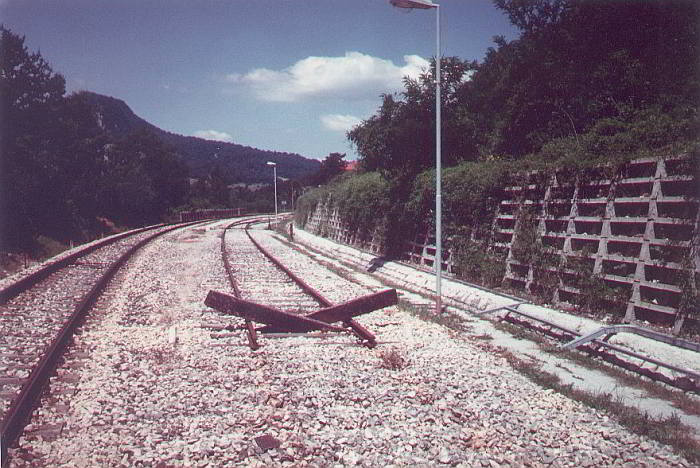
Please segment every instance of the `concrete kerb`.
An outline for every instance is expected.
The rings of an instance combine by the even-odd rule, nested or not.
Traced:
[[[408,265],[390,261],[376,267],[372,262],[377,259],[375,255],[311,234],[301,229],[297,229],[297,241],[312,248],[320,251],[332,258],[359,266],[368,271],[372,266],[372,273],[377,276],[406,289],[415,291],[426,296],[434,296],[434,289],[435,275],[429,272],[423,271]],[[447,278],[443,278],[442,286],[443,300],[447,305],[472,313],[495,307],[501,307],[512,303],[514,299],[464,285]]]

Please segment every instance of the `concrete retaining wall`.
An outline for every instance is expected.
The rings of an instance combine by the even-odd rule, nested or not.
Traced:
[[[697,170],[688,156],[659,159],[640,159],[629,162],[612,176],[606,176],[606,168],[600,167],[570,176],[560,173],[547,177],[536,171],[523,176],[521,185],[506,187],[495,218],[491,222],[490,235],[482,241],[484,249],[500,254],[506,259],[503,283],[528,292],[543,291],[540,287],[544,280],[555,281],[551,298],[545,298],[557,304],[578,302],[581,292],[575,286],[579,272],[569,269],[572,260],[588,267],[589,272],[617,291],[617,307],[624,311],[625,321],[644,320],[678,324],[678,307],[685,296],[698,294],[695,289],[700,272],[700,239],[699,180]],[[320,235],[379,255],[385,251],[383,235],[377,232],[361,238],[347,228],[336,212],[331,212],[327,206],[319,206],[307,222],[306,229]],[[523,212],[528,213],[546,253],[550,257],[549,266],[539,268],[518,262],[512,248],[522,227]],[[434,236],[426,232],[407,244],[404,252],[407,261],[429,268],[435,264]],[[454,274],[458,268],[448,238],[444,246],[443,271]],[[683,281],[694,276],[696,281]]]

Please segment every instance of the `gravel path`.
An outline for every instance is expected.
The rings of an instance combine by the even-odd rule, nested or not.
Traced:
[[[52,404],[38,410],[14,454],[11,466],[392,466],[636,466],[691,466],[664,446],[630,433],[603,415],[555,393],[541,389],[511,369],[504,359],[484,349],[483,344],[393,307],[359,318],[384,344],[372,350],[355,345],[352,337],[264,339],[260,350],[251,352],[243,335],[217,340],[200,324],[223,319],[202,303],[209,289],[229,291],[220,257],[219,242],[224,222],[162,237],[132,261],[129,272],[121,275],[79,337],[68,363],[75,378],[73,395],[56,384],[43,400]],[[335,302],[371,292],[368,288],[346,280],[294,252],[281,260],[303,268],[304,280]],[[268,434],[280,442],[279,448],[262,451],[254,438]],[[256,238],[265,239],[267,232],[256,232]],[[396,371],[382,367],[398,364]]]

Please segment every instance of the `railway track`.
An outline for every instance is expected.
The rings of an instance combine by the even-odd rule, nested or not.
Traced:
[[[2,422],[0,437],[2,464],[7,460],[7,448],[20,434],[34,407],[75,331],[108,282],[137,250],[155,238],[185,225],[159,225],[128,232],[94,244],[62,259],[51,263],[0,291],[0,418]]]
[[[639,436],[623,431],[610,420],[517,376],[498,356],[398,308],[366,316],[367,324],[387,346],[371,352],[349,345],[352,339],[313,341],[305,338],[265,339],[265,348],[252,354],[241,341],[240,318],[227,323],[226,316],[201,305],[207,291],[233,289],[251,300],[289,310],[318,309],[319,304],[300,292],[253,247],[242,224],[234,224],[223,236],[222,227],[231,221],[222,221],[209,227],[167,236],[145,249],[128,272],[112,283],[69,352],[57,375],[71,374],[65,393],[51,380],[51,390],[42,396],[43,405],[11,451],[13,466],[155,466],[162,464],[181,466],[249,466],[355,464],[361,455],[366,465],[434,466],[442,463],[486,466],[494,456],[503,466],[525,460],[544,466],[556,457],[562,466],[605,466],[619,460],[649,459],[647,466],[672,466],[671,460],[679,460],[666,449],[646,442],[641,450]],[[331,300],[341,303],[380,287],[370,278],[351,281],[259,229],[249,229],[253,238]],[[214,339],[204,323],[218,321],[232,339]],[[389,351],[407,359],[400,370],[384,368]],[[230,263],[235,287],[228,284],[222,258]],[[278,442],[279,448],[264,448],[260,440]]]
[[[322,307],[329,307],[334,304],[309,285],[299,276],[293,272],[255,240],[251,232],[251,226],[261,222],[261,220],[235,221],[225,228],[221,238],[221,250],[222,258],[231,288],[235,296],[240,299],[264,304],[271,307],[301,315],[305,315]],[[350,330],[367,346],[374,347],[376,343],[374,336],[354,320],[350,319],[343,323]],[[245,326],[248,330],[249,343],[252,349],[259,348],[253,323],[247,320]],[[232,330],[233,326],[214,326],[214,328]],[[257,330],[272,332],[271,327],[264,327]],[[226,334],[218,336],[230,336]]]
[[[222,238],[222,255],[235,293],[242,299],[261,302],[277,308],[302,313],[308,312],[324,304],[303,289],[295,279],[272,262],[254,241],[249,231],[254,222],[243,223],[235,223],[226,229]]]

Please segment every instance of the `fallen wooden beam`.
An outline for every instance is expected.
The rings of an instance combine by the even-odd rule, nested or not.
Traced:
[[[328,323],[332,323],[342,321],[346,326],[350,327],[365,339],[374,338],[365,328],[351,318],[366,314],[382,308],[397,304],[398,300],[397,294],[395,289],[390,289],[381,292],[368,295],[343,303],[324,308],[310,314],[303,316],[310,319],[317,320]],[[277,333],[286,331],[279,326],[269,325],[258,330],[264,333]]]
[[[360,297],[346,302],[322,309],[306,316],[306,317],[330,323],[341,321],[346,321],[353,317],[366,314],[379,309],[397,304],[398,300],[397,294],[395,289],[390,289],[381,292]]]
[[[239,299],[232,295],[211,290],[208,294],[205,300],[206,305],[226,314],[235,315],[254,322],[277,326],[283,331],[294,332],[302,332],[316,330],[324,330],[340,332],[346,331],[344,328],[335,326],[325,322],[289,313],[267,306]]]

